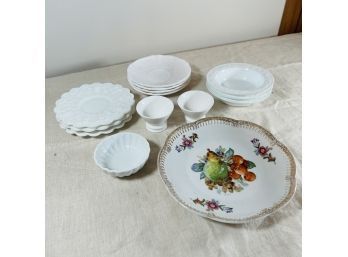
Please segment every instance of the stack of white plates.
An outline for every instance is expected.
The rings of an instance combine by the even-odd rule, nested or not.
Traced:
[[[191,73],[191,67],[186,61],[174,56],[160,55],[153,55],[139,59],[128,66],[127,73],[127,77],[130,84],[137,92],[147,95],[168,95],[179,91],[189,84]]]
[[[234,106],[248,106],[252,104],[262,102],[270,96],[272,92],[274,81],[273,75],[268,71],[260,67],[253,65],[242,63],[230,63],[221,65],[215,67],[208,72],[207,77],[206,85],[209,91],[217,98],[227,104]]]
[[[109,133],[124,126],[124,124],[130,120],[134,111],[134,95],[130,93],[130,90],[123,87],[122,86],[109,83],[95,83],[91,84],[86,84],[79,87],[71,89],[70,91],[62,95],[60,99],[56,101],[56,105],[54,111],[56,115],[56,118],[60,125],[67,133],[82,136],[88,136],[93,137]]]

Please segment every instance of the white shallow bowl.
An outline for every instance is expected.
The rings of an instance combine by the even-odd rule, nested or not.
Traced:
[[[205,117],[214,104],[214,99],[210,94],[203,91],[196,90],[192,90],[184,93],[180,95],[177,101],[178,105],[185,115],[185,118],[186,122],[192,122]]]
[[[180,205],[197,214],[217,221],[229,223],[242,223],[267,216],[287,204],[293,196],[296,188],[296,168],[294,159],[287,147],[280,142],[268,131],[259,125],[246,121],[237,120],[221,117],[214,117],[199,120],[179,127],[169,134],[158,156],[158,165],[160,174],[170,194]]]
[[[164,131],[167,127],[167,120],[173,111],[174,110],[174,106],[173,102],[169,99],[165,97],[161,96],[149,96],[139,101],[136,107],[137,113],[145,120],[146,124],[146,129],[152,132],[160,132]]]
[[[209,91],[214,93],[214,95],[218,95],[232,100],[235,101],[253,101],[251,100],[260,98],[265,95],[271,93],[273,88],[268,89],[263,91],[262,92],[249,95],[242,96],[238,95],[231,94],[220,91],[213,86],[211,85],[210,85],[207,81],[206,86]]]
[[[94,159],[96,164],[102,169],[113,176],[120,177],[128,176],[134,174],[144,166],[149,157],[150,152],[150,148],[149,144],[145,138],[138,134],[126,132],[123,132],[109,137],[100,142],[97,146],[94,153]]]
[[[207,82],[207,88],[216,98],[229,105],[234,106],[249,106],[253,104],[259,103],[265,100],[271,95],[272,91],[273,90],[269,90],[258,95],[254,97],[252,97],[241,99],[236,99],[232,97],[234,96],[227,95],[217,91],[216,90],[211,88]]]
[[[242,96],[248,96],[256,94],[267,90],[273,87],[274,79],[273,75],[269,71],[257,66],[249,64],[243,63],[229,63],[227,64],[219,65],[210,70],[207,75],[207,83],[208,83],[219,91],[229,94],[237,95]]]
[[[191,73],[191,68],[189,64],[184,60],[174,56],[166,55],[154,55],[146,57],[137,60],[128,66],[127,71],[127,76],[129,79],[131,81],[144,86],[148,86],[152,87],[161,86],[159,87],[176,85],[184,82],[190,77]]]

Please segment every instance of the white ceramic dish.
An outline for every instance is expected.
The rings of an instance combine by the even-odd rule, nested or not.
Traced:
[[[117,125],[111,126],[103,130],[98,130],[90,132],[78,131],[74,130],[70,128],[65,129],[66,132],[70,134],[75,135],[82,137],[96,137],[102,135],[108,134],[114,131],[114,130],[122,128],[125,124],[127,122],[131,120],[132,118],[131,114],[130,116]]]
[[[208,83],[207,85],[207,89],[217,98],[223,102],[229,105],[234,106],[249,106],[253,104],[259,103],[265,100],[271,95],[272,91],[269,91],[262,94],[256,97],[252,97],[247,99],[239,100],[241,99],[234,99],[230,96],[227,96],[223,94],[220,92],[218,92],[208,86]]]
[[[259,103],[267,99],[271,94],[271,92],[268,93],[260,97],[248,100],[236,100],[229,98],[223,96],[218,94],[219,93],[214,93],[214,91],[211,91],[209,90],[216,98],[229,105],[234,106],[249,106],[254,104]]]
[[[210,94],[203,91],[196,90],[192,90],[184,93],[180,95],[177,101],[178,105],[183,112],[184,113],[186,122],[192,122],[205,117],[214,104],[214,99]]]
[[[94,159],[96,164],[102,169],[113,176],[118,177],[122,177],[131,175],[135,173],[142,168],[145,164],[149,157],[150,152],[150,148],[149,144],[145,138],[135,133],[124,132],[108,137],[99,143],[96,148],[94,154]]]
[[[92,128],[87,127],[83,128],[76,128],[72,126],[68,126],[65,124],[59,123],[61,124],[59,124],[61,128],[70,130],[78,132],[86,132],[90,133],[91,132],[95,132],[103,130],[106,130],[119,125],[123,123],[129,119],[134,112],[135,110],[135,105],[134,108],[132,108],[131,112],[125,115],[121,120],[117,120],[110,124],[96,127],[90,127]]]
[[[137,60],[128,66],[127,72],[127,76],[131,81],[143,86],[147,87],[148,86],[154,87],[159,86],[161,87],[166,86],[176,85],[184,82],[190,77],[191,73],[191,68],[189,64],[184,60],[174,56],[166,55],[153,55],[151,56],[145,57]]]
[[[250,122],[220,117],[202,119],[192,123],[186,124],[174,130],[168,137],[158,156],[158,165],[161,177],[172,197],[185,208],[201,216],[225,223],[242,223],[267,216],[287,204],[293,196],[296,188],[296,169],[294,159],[289,150],[268,131],[260,126]]]
[[[167,127],[167,120],[173,111],[174,107],[173,102],[169,99],[165,97],[161,96],[151,96],[144,98],[137,103],[136,109],[139,115],[145,120],[146,124],[146,129],[152,132],[159,132],[164,131]]]
[[[135,91],[144,95],[152,95],[157,96],[155,95],[162,96],[173,94],[177,92],[178,92],[186,87],[189,83],[188,81],[187,83],[186,83],[179,87],[174,90],[162,91],[154,91],[144,90],[137,87],[133,85],[132,86]]]
[[[210,85],[207,81],[206,86],[209,91],[214,93],[214,95],[218,95],[232,100],[235,101],[251,101],[255,99],[258,99],[262,97],[267,94],[269,94],[271,93],[273,88],[268,89],[259,93],[254,94],[250,95],[243,96],[230,94],[225,93],[218,90],[211,85]]]
[[[273,75],[269,71],[257,66],[249,64],[243,63],[229,63],[227,64],[219,65],[210,70],[207,75],[207,83],[214,87],[219,91],[229,94],[247,96],[259,93],[264,91],[273,87],[274,79]]]
[[[116,85],[109,83],[94,83],[92,84],[86,84],[79,87],[71,89],[70,91],[62,95],[60,99],[56,103],[54,110],[57,119],[59,123],[77,128],[86,128],[84,127],[94,128],[100,126],[108,125],[116,121],[121,119],[130,112],[135,102],[134,99],[134,95],[130,93],[130,90],[125,88],[120,85]]]
[[[190,81],[191,76],[187,80],[179,82],[179,83],[168,86],[164,85],[165,86],[157,86],[145,85],[139,84],[133,81],[129,78],[128,79],[129,83],[136,86],[137,87],[144,90],[155,91],[166,91],[175,89]]]
[[[252,105],[255,104],[259,103],[267,99],[260,99],[259,101],[253,102],[232,102],[228,100],[219,99],[222,101],[222,102],[228,105],[235,107],[247,107]]]

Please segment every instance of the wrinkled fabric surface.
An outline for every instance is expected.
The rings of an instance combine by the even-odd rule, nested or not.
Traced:
[[[217,100],[208,116],[221,116],[251,121],[263,126],[288,147],[295,157],[297,168],[297,190],[294,197],[287,206],[267,217],[247,224],[234,225],[219,223],[196,215],[183,208],[170,196],[161,180],[156,164],[158,153],[169,133],[178,126],[184,123],[184,117],[177,104],[168,122],[168,129],[160,133],[151,133],[145,130],[144,121],[136,114],[120,131],[129,131],[141,134],[150,142],[151,152],[149,160],[140,172],[130,177],[119,179],[103,173],[95,164],[93,158],[94,149],[104,136],[97,138],[82,138],[70,135],[60,128],[53,113],[54,104],[61,94],[84,83],[99,82],[108,82],[117,83],[129,87],[126,76],[126,69],[128,64],[124,64],[46,79],[46,257],[73,257],[144,256],[159,257],[184,256],[243,256],[292,257],[301,255],[302,188],[301,163],[302,153],[301,132],[301,34],[289,35],[183,52],[175,55],[188,61],[192,65],[193,77],[189,86],[180,92],[169,97],[175,102],[182,92],[193,89],[205,90],[205,74],[214,66],[230,62],[245,62],[261,66],[270,70],[275,78],[274,90],[270,98],[263,102],[250,107],[231,107]]]

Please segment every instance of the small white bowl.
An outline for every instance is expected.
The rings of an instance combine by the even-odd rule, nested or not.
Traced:
[[[151,96],[143,99],[137,104],[136,109],[139,115],[145,120],[146,124],[146,129],[152,132],[159,132],[164,131],[167,127],[167,120],[173,111],[174,107],[173,102],[169,99],[165,97],[161,96]]]
[[[135,173],[142,168],[145,164],[149,157],[150,152],[150,148],[149,144],[145,138],[138,134],[126,132],[122,132],[106,138],[98,144],[95,150],[94,155],[94,159],[96,164],[102,169],[113,176],[118,177],[122,177],[131,175]]]
[[[177,101],[178,104],[181,109],[184,113],[186,122],[193,122],[199,119],[204,118],[205,118],[207,114],[214,104],[214,99],[210,94],[203,91],[195,90],[191,90],[193,91],[188,91],[180,95]]]

